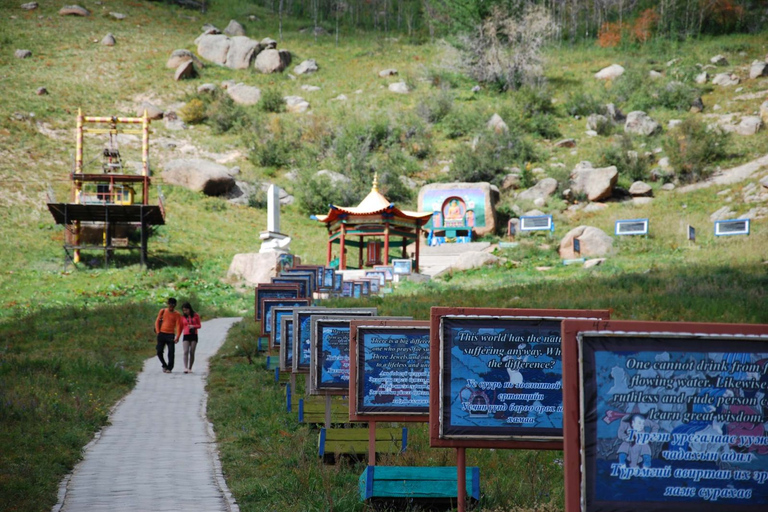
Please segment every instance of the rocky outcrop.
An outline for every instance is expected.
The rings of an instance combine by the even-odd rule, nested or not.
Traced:
[[[582,162],[574,168],[570,175],[572,193],[585,193],[589,201],[598,201],[612,196],[613,189],[618,179],[618,169],[614,166],[602,168],[593,168],[591,163],[587,162]]]
[[[70,6],[65,6],[59,10],[58,14],[62,16],[68,16],[66,15],[86,17],[90,15],[90,11],[78,5],[68,5]]]
[[[500,116],[498,113],[494,113],[487,123],[486,126],[488,129],[493,131],[498,134],[507,133],[509,130],[508,126]]]
[[[259,53],[255,60],[254,67],[262,73],[266,74],[280,72],[284,71],[290,63],[291,59],[290,53],[284,50],[270,49],[265,49]]]
[[[570,230],[561,241],[559,247],[559,254],[562,259],[571,259],[582,256],[589,256],[598,257],[608,255],[612,249],[613,238],[598,228],[590,226],[584,226],[582,225]],[[574,238],[578,238],[580,243],[580,254],[573,252],[573,242]]]
[[[235,20],[231,20],[227,26],[224,30],[223,33],[227,35],[232,37],[237,36],[245,36],[246,32],[244,28],[240,23]]]
[[[432,183],[421,187],[418,196],[417,211],[433,211],[434,207],[440,208],[442,201],[453,195],[461,196],[465,192],[469,190],[479,191],[484,199],[482,203],[475,203],[467,208],[474,208],[476,221],[473,231],[475,235],[481,236],[495,232],[497,223],[495,206],[499,199],[499,190],[488,182],[466,183],[456,183]],[[425,205],[425,195],[430,203]],[[483,218],[482,225],[479,220]],[[480,212],[482,208],[482,218]]]
[[[191,51],[184,49],[177,49],[172,52],[167,62],[166,63],[166,67],[170,69],[178,69],[179,65],[187,61],[193,61],[198,67],[202,67],[202,63]]]
[[[227,56],[231,43],[230,38],[222,34],[209,34],[200,36],[197,40],[197,53],[203,58],[209,61],[222,66],[226,64]]]
[[[260,44],[256,41],[244,36],[235,36],[230,38],[230,44],[226,56],[224,64],[226,67],[234,69],[246,69],[250,68],[259,53],[261,49]]]
[[[196,78],[198,74],[193,61],[189,60],[179,65],[177,69],[174,74],[174,80],[178,81],[186,79]]]
[[[309,59],[304,61],[298,65],[294,69],[294,73],[298,75],[311,74],[317,72],[319,68],[315,60],[316,59]]]
[[[614,80],[619,77],[625,72],[625,68],[620,65],[616,64],[612,64],[596,73],[594,77],[601,80]]]
[[[556,179],[547,177],[543,179],[535,184],[533,187],[519,193],[516,199],[519,201],[535,201],[538,199],[543,199],[545,200],[553,195],[557,191],[558,183]]]
[[[273,252],[236,254],[233,258],[227,273],[227,280],[232,281],[241,282],[248,287],[252,287],[262,284],[270,283],[272,277],[276,277],[280,270],[279,259],[281,253]]]
[[[243,105],[253,105],[259,102],[261,98],[261,90],[254,86],[249,86],[242,83],[236,83],[238,84],[231,85],[227,87],[227,93],[235,103]]]
[[[628,114],[625,122],[624,131],[628,133],[646,136],[650,136],[660,131],[662,126],[654,120],[643,111],[633,111]]]
[[[165,183],[181,186],[193,191],[202,192],[209,196],[218,196],[227,194],[235,185],[235,181],[228,168],[217,163],[202,159],[179,159],[166,162],[161,176]]]

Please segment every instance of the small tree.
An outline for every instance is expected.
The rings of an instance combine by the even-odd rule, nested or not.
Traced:
[[[493,8],[490,15],[479,26],[476,34],[464,37],[465,53],[464,64],[472,77],[481,82],[495,84],[502,90],[516,89],[523,85],[536,85],[543,80],[543,65],[542,47],[556,31],[556,23],[545,7],[538,5],[527,4],[516,13],[512,13],[498,6]]]

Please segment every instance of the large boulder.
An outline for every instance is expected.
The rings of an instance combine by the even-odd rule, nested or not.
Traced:
[[[595,78],[602,80],[614,80],[619,77],[625,72],[625,68],[617,64],[613,64],[605,68],[604,68],[595,74]]]
[[[763,122],[760,116],[746,116],[741,119],[739,124],[735,128],[735,133],[746,136],[755,135],[760,131],[763,126]]]
[[[493,131],[498,134],[505,133],[509,131],[508,125],[504,121],[498,113],[494,113],[487,123],[487,128]]]
[[[24,59],[32,57],[32,53],[30,50],[26,49],[19,49],[14,52],[14,56],[19,59]]]
[[[284,98],[286,105],[286,111],[290,113],[302,113],[308,111],[310,108],[310,104],[303,98],[299,96],[286,96]]]
[[[226,65],[227,57],[231,43],[230,38],[225,35],[219,34],[201,35],[197,40],[197,52],[201,57],[218,65]]]
[[[449,267],[450,270],[460,271],[464,271],[491,265],[495,265],[500,262],[500,258],[490,253],[481,251],[470,251],[459,254],[452,262]]]
[[[654,134],[661,130],[661,126],[643,111],[633,111],[628,114],[625,124],[624,129],[626,133],[636,134],[645,136],[649,136]]]
[[[642,181],[635,181],[630,187],[629,194],[634,197],[648,196],[652,196],[652,190],[651,186],[647,184]]]
[[[734,74],[726,73],[722,73],[715,75],[711,84],[722,86],[734,86],[739,84],[740,80],[738,76]]]
[[[163,118],[164,112],[160,107],[151,103],[147,102],[142,102],[137,108],[136,113],[138,117],[143,117],[145,110],[147,115],[150,120],[158,120]]]
[[[551,196],[557,191],[558,183],[556,179],[547,177],[543,179],[535,184],[534,186],[518,194],[516,200],[523,200],[534,201],[538,199],[542,199],[545,200]]]
[[[409,88],[405,82],[402,81],[390,84],[389,83],[388,89],[389,91],[400,94],[409,94]]]
[[[585,193],[589,201],[598,201],[610,197],[618,178],[618,171],[615,166],[611,166],[603,168],[593,168],[590,162],[582,162],[576,166],[570,175],[571,185],[571,189],[573,193]]]
[[[761,61],[754,60],[750,68],[750,79],[754,79],[759,77],[768,76],[768,63]]]
[[[298,75],[309,74],[315,73],[319,69],[315,59],[309,59],[304,61],[298,65],[294,69],[294,73]]]
[[[180,64],[174,74],[174,80],[178,81],[188,79],[196,78],[198,74],[193,61],[189,60]]]
[[[398,74],[398,71],[395,69],[389,68],[391,69],[386,69],[379,71],[378,75],[383,78],[391,76],[394,76]]]
[[[468,208],[474,209],[476,222],[473,231],[477,236],[482,236],[496,232],[497,223],[495,206],[499,199],[499,189],[487,182],[478,182],[476,183],[434,183],[426,185],[420,188],[418,196],[418,211],[433,211],[434,207],[440,208],[443,200],[453,195],[461,196],[469,191],[475,192],[471,197],[476,197],[481,194],[484,199],[482,203],[467,204]],[[482,208],[482,218],[479,212]],[[424,203],[426,197],[428,204]]]
[[[711,64],[722,67],[727,66],[729,65],[728,60],[722,55],[716,55],[710,59]]]
[[[315,173],[315,177],[319,177],[326,176],[330,180],[332,184],[343,184],[351,182],[351,179],[345,175],[340,173],[328,170],[321,170]]]
[[[249,86],[242,83],[238,83],[227,87],[227,93],[235,103],[243,105],[253,105],[259,102],[261,98],[261,90],[254,86]]]
[[[167,62],[166,63],[166,67],[170,69],[177,69],[183,63],[190,60],[194,62],[197,67],[202,67],[202,62],[198,59],[196,55],[190,51],[185,49],[177,49],[172,52]]]
[[[244,27],[240,23],[235,20],[230,20],[229,25],[224,29],[223,33],[231,37],[240,36],[245,36],[246,34]]]
[[[762,103],[759,110],[761,119],[765,122],[763,123],[768,123],[768,100]]]
[[[78,5],[68,5],[70,6],[65,6],[60,9],[58,13],[59,15],[64,16],[68,15],[85,17],[90,15],[90,11]]]
[[[235,180],[228,168],[217,163],[202,159],[178,159],[167,162],[162,173],[162,178],[165,183],[181,186],[196,192],[202,192],[209,196],[218,196],[227,194],[235,185]]]
[[[271,278],[277,276],[280,270],[279,260],[281,253],[274,251],[261,253],[250,253],[236,254],[233,258],[227,273],[227,280],[242,282],[249,287],[254,287],[260,284],[266,284],[271,282]]]
[[[255,59],[254,67],[262,73],[269,74],[284,71],[287,65],[281,54],[281,52],[276,49],[269,49],[269,48],[260,52]]]
[[[559,248],[559,254],[562,259],[572,259],[581,256],[594,256],[598,257],[608,255],[612,249],[613,238],[598,228],[590,226],[578,226],[567,233],[560,243]],[[580,254],[576,254],[573,250],[573,242],[574,238],[578,238],[580,242]]]
[[[109,33],[101,40],[101,44],[107,46],[115,46],[116,42],[116,40],[113,34]]]
[[[250,68],[261,49],[259,42],[244,36],[235,36],[230,38],[230,44],[224,65],[229,68],[236,69],[246,69]]]

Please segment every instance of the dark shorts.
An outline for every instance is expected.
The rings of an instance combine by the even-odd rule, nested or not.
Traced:
[[[185,334],[183,337],[183,341],[194,342],[198,342],[198,335],[196,334]]]

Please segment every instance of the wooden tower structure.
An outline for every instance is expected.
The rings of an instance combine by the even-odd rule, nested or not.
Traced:
[[[400,210],[378,191],[378,180],[375,174],[371,191],[357,207],[346,207],[331,205],[327,215],[312,215],[311,218],[325,224],[328,231],[327,254],[327,265],[331,265],[333,257],[333,244],[339,244],[338,269],[343,270],[347,269],[346,247],[358,247],[358,268],[389,263],[391,247],[401,247],[402,257],[406,258],[406,248],[409,243],[415,243],[413,271],[418,272],[420,240],[422,228],[432,216],[432,212],[420,212]]]
[[[143,117],[107,117],[85,116],[78,110],[77,120],[75,168],[71,175],[73,186],[70,203],[49,202],[47,206],[56,223],[64,225],[68,231],[64,246],[67,259],[79,264],[83,250],[103,250],[105,267],[109,264],[110,255],[116,250],[139,250],[141,255],[141,265],[146,266],[147,242],[152,226],[165,224],[165,214],[161,199],[156,206],[149,204],[150,171],[149,162],[149,119],[145,110]],[[119,150],[114,142],[120,133],[141,135],[142,149],[142,166],[140,174],[125,172]],[[108,135],[109,143],[103,150],[101,172],[86,172],[84,165],[84,137],[86,133]],[[137,246],[135,239],[137,230],[139,234]],[[88,237],[84,229],[88,228]]]

